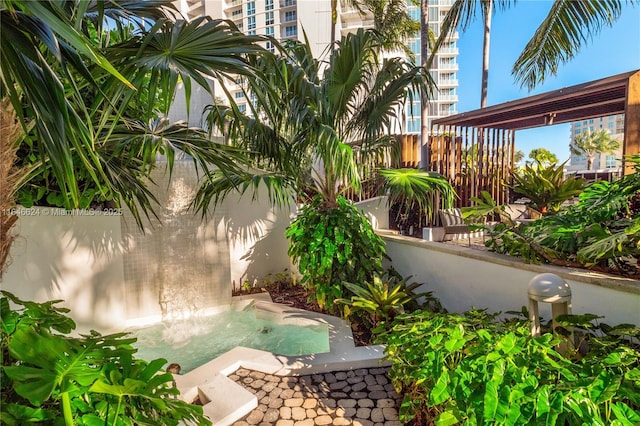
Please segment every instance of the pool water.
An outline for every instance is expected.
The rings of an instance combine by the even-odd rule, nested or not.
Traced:
[[[137,357],[146,360],[165,358],[170,363],[178,363],[182,368],[182,373],[192,370],[236,347],[241,346],[268,351],[276,354],[290,356],[329,352],[328,326],[324,324],[302,326],[278,323],[256,317],[256,309],[251,308],[241,311],[225,311],[212,316],[181,320],[170,323],[161,323],[131,331],[138,340],[134,345],[138,350]]]

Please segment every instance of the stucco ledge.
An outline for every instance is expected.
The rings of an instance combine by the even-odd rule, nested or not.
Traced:
[[[393,231],[383,230],[378,230],[377,233],[386,241],[418,247],[425,249],[492,263],[499,265],[540,273],[553,273],[565,279],[609,288],[640,295],[640,281],[628,278],[576,268],[556,266],[552,265],[527,263],[518,258],[482,250],[461,246],[452,245],[399,235]]]

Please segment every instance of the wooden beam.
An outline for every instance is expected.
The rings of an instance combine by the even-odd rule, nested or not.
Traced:
[[[625,112],[623,152],[623,157],[629,155],[636,154],[640,154],[640,70],[628,78]],[[625,175],[632,174],[634,170],[630,162],[623,161]]]

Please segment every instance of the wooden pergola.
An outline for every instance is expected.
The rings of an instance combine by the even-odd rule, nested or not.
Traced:
[[[469,198],[477,195],[483,190],[489,191],[498,203],[508,203],[508,189],[502,184],[513,170],[515,147],[515,130],[526,129],[571,122],[610,115],[625,114],[623,148],[623,156],[640,153],[640,69],[606,78],[484,108],[433,120],[427,149],[428,155],[427,163],[431,171],[437,171],[451,179],[460,197],[459,205],[469,205]],[[623,169],[626,175],[632,172],[631,164],[623,162]]]

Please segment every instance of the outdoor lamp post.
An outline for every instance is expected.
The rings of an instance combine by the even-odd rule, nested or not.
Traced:
[[[530,281],[528,285],[529,307],[529,312],[531,323],[531,330],[532,336],[540,336],[540,324],[538,302],[551,303],[553,328],[555,330],[557,326],[556,318],[560,315],[571,314],[571,290],[567,282],[557,275],[550,273],[545,273],[534,276]]]

